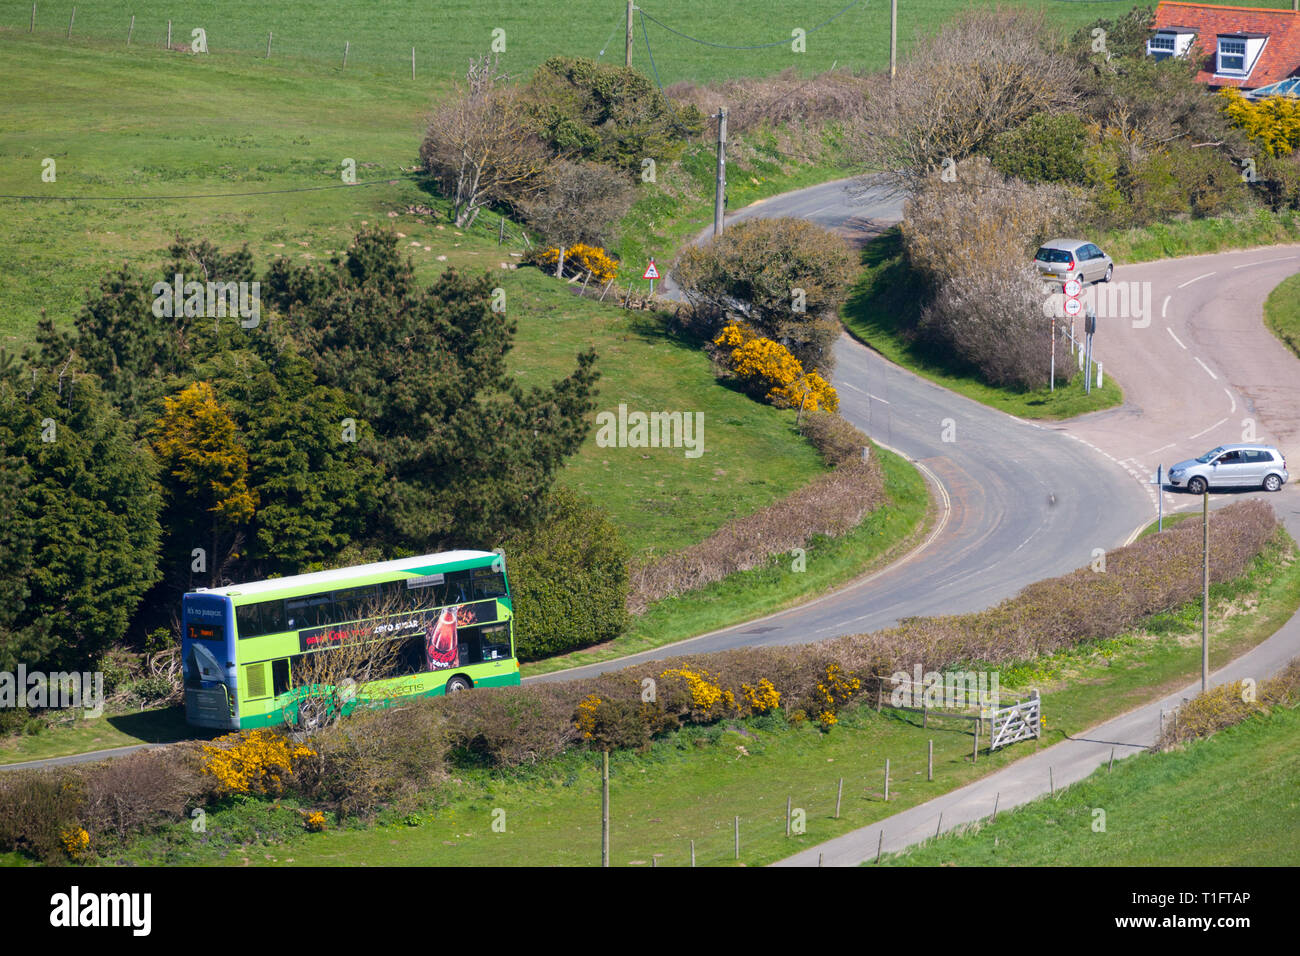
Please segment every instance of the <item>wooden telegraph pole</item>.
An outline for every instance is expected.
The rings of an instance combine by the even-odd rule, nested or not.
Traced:
[[[633,41],[633,24],[634,0],[627,0],[626,31],[625,58],[625,67],[631,68],[631,64]]]
[[[891,82],[894,80],[896,71],[897,21],[897,0],[891,0],[890,12],[890,78]]]
[[[602,867],[610,867],[610,825],[609,776],[609,752],[606,748],[602,753],[603,757],[602,766]]]
[[[1202,629],[1202,694],[1208,690],[1208,615],[1209,593],[1209,562],[1208,539],[1208,505],[1209,495],[1208,484],[1203,496],[1203,590]]]
[[[723,230],[723,223],[725,207],[726,173],[726,143],[727,111],[726,107],[720,107],[718,115],[718,130],[714,222],[714,236],[719,235]]]

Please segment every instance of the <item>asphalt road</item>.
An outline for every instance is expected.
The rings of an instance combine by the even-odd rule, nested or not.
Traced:
[[[748,646],[803,643],[890,626],[903,616],[974,611],[1011,596],[1027,584],[1089,564],[1094,548],[1114,549],[1154,516],[1155,502],[1125,466],[1059,429],[1022,421],[947,391],[903,369],[845,335],[837,342],[833,383],[840,393],[842,414],[871,437],[916,462],[930,482],[940,512],[932,535],[903,561],[818,600],[781,613],[631,657],[529,679],[539,681],[586,676],[648,660]],[[860,193],[851,181],[838,181],[776,197],[745,208],[727,222],[754,217],[803,216],[857,241],[872,235],[901,217],[902,198],[879,188]]]

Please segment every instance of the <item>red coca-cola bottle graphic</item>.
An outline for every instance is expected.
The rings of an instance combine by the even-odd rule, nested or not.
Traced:
[[[457,607],[453,606],[443,609],[437,622],[426,629],[426,652],[428,669],[433,670],[449,666],[455,663],[458,649],[457,636]]]

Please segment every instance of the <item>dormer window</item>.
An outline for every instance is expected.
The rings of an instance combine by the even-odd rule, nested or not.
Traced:
[[[1223,76],[1246,78],[1252,71],[1267,41],[1267,35],[1260,33],[1240,33],[1218,35],[1215,65],[1215,74]]]
[[[1195,31],[1189,28],[1181,28],[1176,27],[1159,30],[1147,40],[1147,53],[1155,59],[1161,60],[1174,56],[1183,56],[1187,54],[1196,36]]]
[[[1220,38],[1218,52],[1218,73],[1245,73],[1246,40]]]

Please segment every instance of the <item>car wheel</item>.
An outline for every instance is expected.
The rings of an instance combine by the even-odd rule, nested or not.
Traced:
[[[1270,474],[1264,479],[1263,486],[1264,490],[1271,492],[1276,492],[1280,490],[1282,482],[1279,476],[1275,474]]]
[[[1205,478],[1198,476],[1190,479],[1187,486],[1189,491],[1195,495],[1202,495],[1208,490],[1208,484]]]
[[[1113,264],[1108,264],[1106,271],[1103,277],[1102,281],[1109,283],[1111,280],[1113,273]]]
[[[472,685],[468,678],[458,675],[448,680],[445,687],[445,694],[449,694],[457,692],[471,689]]]

